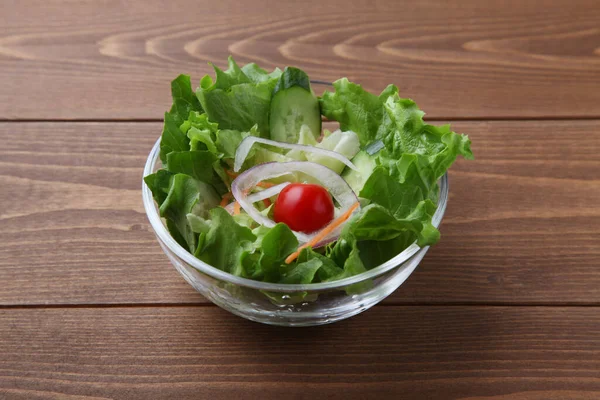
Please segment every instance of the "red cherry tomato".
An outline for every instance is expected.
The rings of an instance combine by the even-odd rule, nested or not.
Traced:
[[[310,233],[318,230],[326,226],[334,218],[334,205],[331,197],[327,190],[319,185],[294,183],[285,187],[280,193],[274,205],[274,220],[277,222],[282,222],[289,226],[292,230],[306,233]]]

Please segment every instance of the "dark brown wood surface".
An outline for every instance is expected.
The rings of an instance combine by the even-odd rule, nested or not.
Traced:
[[[213,307],[89,308],[8,310],[0,311],[0,396],[55,398],[66,395],[97,399],[221,399],[244,398],[339,399],[358,398],[449,399],[597,399],[600,392],[600,341],[600,315],[595,308],[532,307],[392,306],[378,307],[357,317],[331,326],[296,329],[269,327],[246,321]]]
[[[167,82],[182,72],[191,74],[196,82],[210,70],[207,60],[222,66],[230,53],[242,62],[255,61],[266,67],[294,64],[305,69],[314,78],[333,80],[345,75],[372,90],[381,90],[391,82],[397,83],[405,97],[412,97],[432,116],[445,118],[534,117],[600,117],[600,9],[596,0],[490,1],[382,1],[310,0],[301,2],[260,0],[248,2],[231,0],[209,1],[180,0],[81,2],[59,0],[8,1],[1,5],[0,22],[0,117],[12,119],[158,119],[169,105]]]
[[[600,64],[600,8],[597,1],[359,1],[251,2],[217,1],[8,1],[0,6],[0,399],[279,399],[284,398],[529,400],[600,399]],[[442,238],[402,287],[377,307],[349,320],[318,328],[283,329],[247,322],[213,306],[183,281],[158,246],[144,212],[141,199],[142,166],[160,131],[162,113],[170,106],[169,81],[179,73],[190,73],[195,82],[211,70],[207,60],[223,66],[229,53],[242,63],[255,61],[268,68],[296,64],[315,78],[331,81],[344,75],[374,91],[396,82],[404,96],[414,98],[433,121],[451,120],[455,129],[471,135],[476,161],[458,161],[450,173],[450,202],[441,228]]]

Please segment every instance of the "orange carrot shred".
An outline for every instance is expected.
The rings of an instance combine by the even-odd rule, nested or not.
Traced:
[[[270,199],[268,198],[267,198],[263,200],[263,205],[264,203],[265,208],[268,208],[272,203]]]
[[[234,204],[234,210],[233,215],[239,215],[241,211],[240,203],[236,201]]]
[[[236,173],[228,169],[224,169],[226,173],[226,174],[232,178],[236,178],[239,174]]]
[[[309,241],[301,246],[294,252],[289,255],[285,260],[285,264],[289,264],[295,260],[299,255],[304,248],[311,247],[313,246],[323,239],[350,217],[353,211],[359,206],[359,201],[352,205],[352,206],[323,229]]]
[[[225,193],[222,197],[220,204],[221,208],[222,207],[228,206],[227,205],[232,198],[233,196],[231,192]]]
[[[275,185],[273,183],[262,181],[264,182],[260,182],[255,185],[261,187],[265,188],[269,188]]]

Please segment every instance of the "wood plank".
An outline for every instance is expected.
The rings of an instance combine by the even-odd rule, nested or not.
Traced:
[[[216,2],[190,0],[130,2],[84,2],[27,0],[4,3],[0,17],[0,78],[4,84],[0,96],[0,119],[160,119],[169,105],[169,81],[180,73],[190,73],[195,83],[210,70],[207,60],[223,65],[228,54],[232,54],[241,62],[255,61],[266,67],[293,65],[303,68],[315,79],[334,80],[344,75],[378,92],[390,83],[398,84],[404,96],[413,98],[433,117],[600,117],[600,29],[600,9],[595,0],[547,1],[541,2],[504,1],[482,2],[471,0],[456,3],[439,0],[424,2],[394,1],[382,2],[333,0],[329,1],[308,0],[300,7],[293,2],[254,1],[250,3],[227,0]]]
[[[452,170],[449,206],[441,228],[442,240],[428,254],[413,276],[387,301],[391,303],[600,304],[600,255],[597,244],[600,238],[600,209],[596,206],[600,193],[600,121],[550,121],[506,122],[462,122],[454,124],[456,129],[470,134],[477,159],[472,162],[459,161]],[[166,259],[152,233],[141,203],[141,170],[147,154],[160,131],[159,123],[0,123],[0,184],[0,283],[0,304],[198,303],[206,301],[183,281]]]
[[[391,306],[375,308],[355,318],[329,326],[298,329],[269,327],[246,321],[213,307],[91,308],[0,310],[0,397],[64,398],[68,396],[120,399],[176,398],[245,399],[308,398],[349,399],[367,398],[440,399],[456,398],[467,399],[594,399],[600,397],[600,315],[595,308],[561,307],[411,307]]]

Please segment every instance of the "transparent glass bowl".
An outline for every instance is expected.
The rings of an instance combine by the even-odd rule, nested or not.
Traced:
[[[143,202],[150,223],[163,250],[175,267],[188,283],[204,296],[218,306],[246,319],[267,324],[287,326],[310,326],[330,323],[348,318],[368,309],[384,299],[399,287],[415,269],[430,247],[421,248],[414,243],[398,255],[377,267],[359,275],[332,282],[308,284],[277,284],[261,282],[234,276],[201,261],[184,249],[172,238],[160,216],[150,190],[142,181]],[[448,197],[448,178],[445,174],[439,181],[440,191],[438,207],[433,219],[433,224],[438,227],[444,214]],[[160,138],[150,153],[144,169],[144,177],[160,168],[159,151]]]

